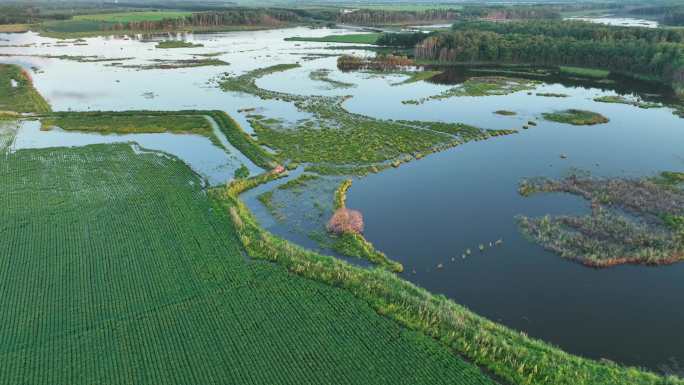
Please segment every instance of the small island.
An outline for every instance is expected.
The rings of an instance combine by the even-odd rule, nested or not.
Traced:
[[[598,113],[590,111],[575,109],[569,109],[567,110],[542,114],[543,118],[550,121],[574,125],[594,125],[608,123],[610,119]]]

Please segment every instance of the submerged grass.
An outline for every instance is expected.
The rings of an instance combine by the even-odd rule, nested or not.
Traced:
[[[35,89],[31,78],[27,71],[16,65],[4,64],[0,64],[0,111],[9,111],[21,113],[45,113],[50,111],[51,109],[47,101]]]
[[[492,136],[513,133],[509,131],[489,131],[462,124],[418,121],[398,121],[378,119],[363,115],[351,113],[342,107],[342,103],[349,97],[327,96],[304,96],[272,91],[260,88],[255,84],[256,79],[269,74],[297,68],[299,64],[282,64],[252,71],[240,76],[234,77],[225,76],[221,81],[222,88],[227,91],[234,91],[252,94],[264,99],[272,99],[292,102],[300,110],[312,114],[314,118],[303,120],[291,125],[276,119],[271,119],[258,115],[249,115],[248,118],[261,143],[278,151],[278,158],[291,160],[299,163],[303,162],[339,165],[356,165],[381,164],[388,161],[397,162],[404,161],[408,158],[419,157],[472,140],[486,139]]]
[[[309,78],[316,81],[320,81],[330,84],[331,88],[340,89],[351,88],[356,86],[355,84],[338,81],[330,78],[329,76],[331,71],[327,69],[317,69],[309,72]]]
[[[179,40],[166,40],[158,43],[155,47],[161,49],[187,48],[195,48],[202,47],[205,45]]]
[[[538,81],[519,78],[513,78],[498,76],[489,76],[485,77],[473,77],[468,79],[460,85],[451,88],[439,94],[417,99],[411,99],[402,101],[403,104],[422,104],[431,100],[437,100],[448,99],[454,97],[465,97],[505,95],[527,90],[533,90],[541,83]]]
[[[350,34],[330,35],[322,37],[293,37],[285,38],[286,41],[309,42],[322,42],[339,43],[362,44],[368,44],[372,45],[376,44],[378,39],[383,34],[379,33],[359,33],[357,34]]]
[[[432,78],[442,73],[442,71],[431,71],[425,70],[427,71],[418,71],[406,73],[409,77],[403,81],[391,84],[394,86],[410,84],[419,82],[427,80]]]
[[[617,95],[607,95],[605,96],[597,97],[592,100],[603,103],[632,105],[641,108],[645,109],[656,108],[660,108],[664,106],[661,103],[647,102],[637,99],[628,98],[623,96]]]
[[[585,110],[573,109],[566,110],[552,113],[543,113],[542,115],[544,119],[555,122],[576,125],[594,125],[608,123],[609,119],[601,114],[594,112]]]
[[[268,260],[286,267],[290,272],[348,290],[368,303],[379,313],[402,324],[406,327],[429,335],[454,352],[485,368],[508,383],[532,385],[680,385],[684,382],[674,377],[665,378],[633,368],[625,368],[615,364],[595,361],[571,355],[541,341],[529,338],[524,334],[495,323],[477,315],[443,296],[434,295],[382,269],[363,269],[332,257],[327,257],[304,249],[272,235],[260,228],[247,208],[238,198],[238,194],[248,187],[269,180],[269,175],[256,178],[252,184],[232,184],[225,188],[214,189],[209,192],[230,214],[241,241],[251,258]]]

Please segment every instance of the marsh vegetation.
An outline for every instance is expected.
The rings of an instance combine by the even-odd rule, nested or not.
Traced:
[[[554,122],[575,125],[591,125],[604,124],[609,122],[608,118],[598,113],[590,111],[577,109],[569,109],[567,110],[549,113],[543,113],[542,115],[544,119]]]
[[[534,218],[520,217],[519,224],[524,233],[540,244],[566,258],[572,259],[593,267],[607,267],[622,264],[635,264],[658,265],[674,263],[684,259],[684,191],[682,184],[684,178],[682,173],[666,172],[657,177],[640,179],[609,179],[591,178],[585,175],[575,175],[559,180],[538,179],[522,181],[519,192],[525,196],[540,193],[566,193],[580,196],[591,203],[591,214],[582,216],[563,216]]]

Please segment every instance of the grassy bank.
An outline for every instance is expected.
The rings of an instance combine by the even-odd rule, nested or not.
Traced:
[[[211,137],[213,134],[211,125],[205,117],[198,114],[188,114],[168,112],[125,111],[127,112],[64,112],[54,113],[42,119],[42,128],[47,129],[56,126],[66,130],[87,131],[105,133],[159,133],[164,132],[197,134]]]
[[[268,260],[284,266],[293,273],[348,290],[371,306],[379,313],[409,328],[431,336],[457,354],[465,357],[490,371],[511,384],[548,385],[677,385],[684,383],[673,377],[667,379],[632,368],[624,368],[615,364],[603,363],[570,355],[550,345],[482,318],[442,296],[436,296],[382,269],[362,269],[331,257],[324,256],[308,251],[272,235],[260,228],[249,211],[237,196],[242,191],[268,179],[268,175],[249,183],[233,184],[226,188],[214,189],[210,193],[229,214],[247,252],[253,258]]]
[[[561,66],[559,69],[561,74],[564,75],[576,77],[580,77],[594,79],[605,79],[610,75],[610,71],[606,70],[579,67]]]
[[[18,65],[0,64],[0,111],[9,111],[25,113],[45,113],[51,110],[48,103],[37,91],[34,87],[30,75]]]
[[[374,45],[382,34],[380,33],[361,33],[359,34],[350,34],[330,35],[322,37],[293,37],[285,38],[286,41],[311,42],[322,42],[339,43],[362,44],[369,44]]]

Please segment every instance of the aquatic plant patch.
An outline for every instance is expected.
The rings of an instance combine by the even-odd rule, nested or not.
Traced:
[[[155,47],[161,49],[165,49],[186,48],[195,48],[202,47],[205,45],[179,40],[166,40],[158,43]]]
[[[329,35],[321,37],[293,37],[285,38],[286,41],[309,42],[322,42],[339,43],[362,44],[367,44],[374,45],[382,34],[380,33],[358,33],[356,34],[349,34]]]
[[[655,108],[661,108],[665,106],[660,103],[643,101],[639,99],[632,98],[628,98],[623,96],[617,95],[607,95],[605,96],[597,97],[592,100],[603,103],[622,104],[632,105],[637,107],[646,109]]]
[[[566,258],[578,261],[591,267],[606,267],[622,264],[638,264],[657,265],[674,263],[684,259],[684,229],[681,225],[684,214],[684,189],[680,186],[681,182],[672,178],[679,173],[668,173],[655,178],[631,179],[603,179],[580,176],[572,176],[559,180],[537,179],[525,180],[520,185],[519,192],[525,196],[540,193],[567,193],[580,196],[591,202],[591,215],[531,218],[520,216],[519,223],[521,230],[533,240]]]
[[[417,99],[412,99],[401,101],[405,104],[422,104],[428,101],[446,99],[454,97],[508,95],[516,92],[533,90],[542,82],[519,78],[513,78],[497,76],[488,76],[486,77],[474,77],[467,79],[464,83],[446,90],[439,94]]]
[[[551,113],[543,113],[542,117],[547,120],[555,122],[576,125],[594,125],[608,123],[609,119],[601,114],[594,112],[585,110],[573,109],[570,109]]]
[[[342,89],[351,88],[356,86],[355,84],[338,81],[331,78],[330,77],[331,70],[325,69],[317,69],[309,72],[309,78],[313,80],[327,83],[332,89]]]
[[[215,66],[226,66],[231,64],[222,60],[213,58],[204,58],[200,59],[179,59],[175,60],[153,59],[151,64],[129,65],[117,65],[121,68],[127,68],[141,70],[168,69],[194,68],[198,67]]]
[[[349,112],[341,105],[349,97],[335,96],[304,96],[262,89],[255,84],[256,79],[269,74],[289,70],[300,66],[296,64],[282,64],[251,71],[241,76],[225,76],[219,80],[223,90],[253,94],[263,99],[288,101],[292,103],[300,110],[312,114],[313,118],[291,123],[258,115],[248,115],[248,119],[258,137],[259,142],[277,151],[277,157],[283,160],[288,159],[296,162],[321,163],[345,165],[379,164],[390,160],[394,162],[410,157],[421,156],[472,140],[486,139],[493,136],[509,134],[513,131],[485,130],[471,126],[455,123],[383,120]]]

